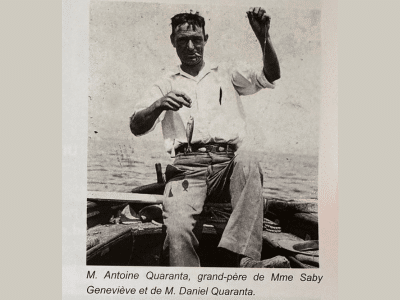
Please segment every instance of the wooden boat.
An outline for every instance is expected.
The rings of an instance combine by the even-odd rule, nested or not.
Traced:
[[[160,174],[161,167],[156,166],[158,182],[156,183],[136,188],[130,193],[88,192],[87,199],[87,265],[116,265],[139,266],[168,266],[168,259],[161,249],[166,235],[166,227],[159,221],[148,219],[139,213],[153,206],[162,204],[163,198],[164,183]],[[285,257],[289,260],[291,268],[319,268],[318,240],[318,206],[317,201],[290,201],[268,198],[265,202],[265,213],[263,239],[262,259],[272,258],[279,255]],[[236,262],[224,251],[217,248],[225,223],[208,218],[204,223],[198,253],[203,267],[236,267]],[[121,225],[121,213],[128,204],[131,211],[136,212],[136,219]],[[313,244],[312,249],[305,249],[300,246]]]
[[[319,248],[315,246],[312,250],[304,251],[296,251],[293,247],[289,248],[286,244],[292,244],[293,246],[307,244],[307,241],[315,241],[314,245],[318,246],[318,204],[316,200],[298,201],[290,201],[275,199],[266,199],[266,207],[265,216],[269,219],[274,220],[281,228],[281,232],[263,231],[263,252],[267,253],[268,258],[277,255],[283,255],[289,260],[292,268],[319,268]]]

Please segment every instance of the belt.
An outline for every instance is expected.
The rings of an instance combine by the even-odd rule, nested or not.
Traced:
[[[237,146],[232,144],[228,144],[224,143],[224,144],[213,143],[210,143],[206,144],[191,144],[192,152],[198,152],[202,153],[209,152],[228,152],[232,153],[236,151],[237,150]],[[188,146],[187,144],[183,144],[174,150],[176,154],[183,153],[188,153]]]

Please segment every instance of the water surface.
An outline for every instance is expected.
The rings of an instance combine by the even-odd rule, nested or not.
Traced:
[[[156,182],[155,163],[161,163],[163,171],[172,161],[159,145],[153,145],[144,141],[134,144],[131,140],[121,141],[89,140],[88,149],[88,191],[119,192],[129,192],[135,187]],[[260,152],[259,156],[264,175],[263,196],[287,200],[306,199],[317,199],[318,185],[318,156],[265,152]]]

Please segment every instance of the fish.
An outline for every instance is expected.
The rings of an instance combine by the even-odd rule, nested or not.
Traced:
[[[192,152],[191,143],[192,138],[193,134],[194,124],[194,119],[191,115],[187,124],[186,131],[187,142],[188,142],[187,152]]]

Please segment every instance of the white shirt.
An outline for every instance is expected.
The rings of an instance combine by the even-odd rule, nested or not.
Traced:
[[[263,88],[272,88],[276,86],[266,80],[262,67],[258,73],[245,65],[230,66],[210,64],[205,64],[202,70],[194,77],[184,71],[178,66],[176,70],[169,72],[149,90],[135,108],[135,112],[139,111],[148,107],[171,91],[176,90],[186,93],[192,100],[191,108],[183,107],[176,111],[164,111],[156,121],[154,125],[147,133],[154,129],[157,124],[161,121],[165,148],[170,153],[180,145],[187,142],[186,133],[186,125],[191,115],[194,120],[194,127],[192,143],[208,143],[212,142],[234,144],[239,147],[245,135],[245,116],[240,95],[251,95]]]

